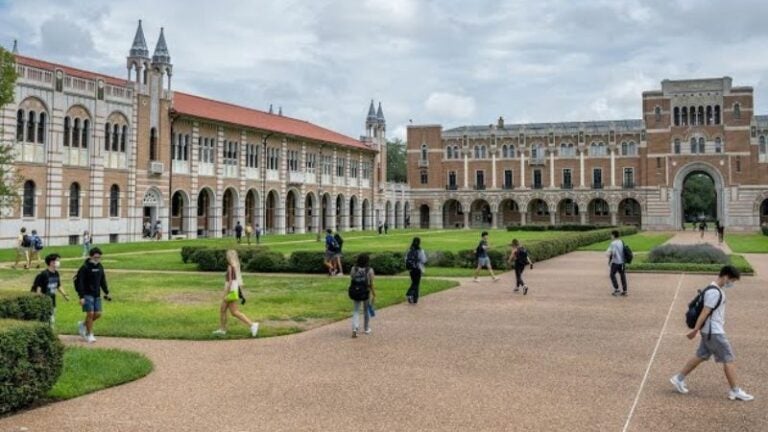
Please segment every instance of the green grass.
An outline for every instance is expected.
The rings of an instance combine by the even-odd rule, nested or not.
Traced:
[[[727,234],[725,240],[726,242],[733,252],[738,253],[768,253],[768,236],[760,234]]]
[[[657,233],[644,232],[622,238],[626,243],[631,248],[633,252],[648,252],[655,247],[664,243],[674,235],[670,233]],[[611,241],[609,240],[580,248],[581,251],[599,251],[603,252],[607,250]]]
[[[67,347],[64,354],[64,365],[62,373],[58,380],[47,396],[52,399],[59,400],[66,400],[135,380],[149,374],[153,368],[151,361],[144,356],[138,353],[112,349],[94,349],[78,347]]]
[[[640,253],[635,255],[632,263],[628,267],[627,272],[676,272],[699,273],[707,273],[716,274],[721,270],[722,264],[673,263],[651,263],[647,261],[648,253]],[[729,256],[732,264],[738,268],[743,274],[748,275],[754,274],[754,269],[743,256],[734,254]]]
[[[218,327],[218,312],[224,284],[223,275],[216,273],[162,274],[154,273],[110,273],[107,268],[108,279],[114,302],[104,302],[104,316],[95,325],[95,335],[167,339],[213,339],[211,332]],[[289,277],[280,276],[270,277],[245,276],[244,280],[248,302],[240,309],[250,318],[261,323],[260,336],[274,336],[294,333],[346,318],[351,315],[351,304],[347,295],[348,279],[321,276]],[[72,271],[66,270],[61,273],[65,288],[74,300],[68,302],[59,297],[57,311],[57,331],[66,334],[75,334],[76,324],[83,316],[70,283]],[[401,302],[408,287],[408,280],[404,278],[378,278],[376,283],[378,308]],[[19,292],[26,291],[34,276],[33,272],[0,270],[0,277],[4,282],[0,288],[0,292],[7,290]],[[457,286],[457,282],[433,279],[426,279],[421,286],[424,295]],[[228,338],[241,338],[249,336],[247,327],[230,317]]]

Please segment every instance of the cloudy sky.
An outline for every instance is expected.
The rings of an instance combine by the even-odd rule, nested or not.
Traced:
[[[146,37],[151,51],[163,25],[174,65],[174,88],[260,109],[282,106],[286,115],[303,118],[353,136],[361,135],[369,99],[382,100],[390,136],[404,136],[407,123],[440,123],[446,127],[490,123],[502,114],[508,123],[633,118],[640,118],[640,91],[658,88],[662,79],[733,76],[735,85],[754,85],[758,112],[768,113],[768,3],[764,0],[586,0],[476,1],[442,0],[240,0],[143,0],[119,1],[73,0],[0,0],[0,43],[7,47],[18,38],[22,54],[124,77],[125,59],[139,19],[143,19]]]

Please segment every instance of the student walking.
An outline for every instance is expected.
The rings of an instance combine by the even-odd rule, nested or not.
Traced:
[[[353,329],[352,337],[357,338],[359,331],[359,316],[361,307],[364,318],[364,333],[368,335],[371,334],[370,321],[370,306],[375,300],[376,295],[374,285],[374,270],[369,266],[370,259],[368,254],[360,254],[357,258],[356,265],[352,267],[350,272],[351,278],[349,289],[349,296],[353,303],[352,329]]]
[[[669,380],[680,394],[685,394],[689,392],[685,381],[686,377],[702,363],[714,356],[716,363],[722,363],[725,376],[730,389],[727,397],[731,400],[751,401],[755,398],[746,392],[738,386],[734,362],[735,358],[731,345],[724,330],[725,320],[725,308],[727,303],[725,292],[731,289],[736,281],[740,280],[740,273],[735,267],[728,265],[721,268],[717,281],[712,282],[702,293],[703,297],[703,306],[692,331],[687,334],[688,339],[693,340],[700,332],[701,338],[695,356],[690,359],[679,373]]]
[[[705,232],[707,228],[707,224],[706,221],[702,220],[699,224],[700,238],[703,239],[704,237]]]
[[[325,243],[324,264],[328,271],[329,276],[333,276],[337,273],[336,264],[336,255],[338,252],[339,248],[330,228],[326,229]]]
[[[420,283],[425,270],[425,265],[427,262],[427,255],[421,247],[419,237],[414,237],[411,246],[406,254],[405,261],[406,268],[409,272],[411,281],[411,284],[406,294],[407,299],[409,304],[417,304],[419,299]]]
[[[56,296],[57,292],[61,293],[65,300],[69,301],[69,298],[61,284],[61,278],[58,270],[60,266],[60,256],[54,253],[45,256],[46,269],[37,275],[31,288],[32,292],[48,296],[52,302],[53,310],[50,319],[51,326],[55,323],[56,309]]]
[[[253,229],[250,223],[245,226],[245,234],[248,246],[249,245],[251,244],[251,237],[253,233]]]
[[[263,233],[261,228],[259,224],[256,224],[255,233],[256,239],[256,243],[259,244],[260,244],[260,239]]]
[[[86,314],[85,321],[78,322],[78,332],[83,339],[89,343],[96,342],[93,331],[94,322],[100,318],[102,314],[101,292],[103,291],[105,300],[111,301],[104,269],[101,263],[102,253],[98,246],[89,250],[89,257],[79,269],[75,277],[75,286],[83,312]]]
[[[236,222],[235,231],[235,236],[238,244],[241,244],[242,241],[243,227],[239,221]]]
[[[625,260],[625,247],[624,242],[620,238],[619,230],[612,230],[612,237],[613,239],[608,248],[606,253],[609,258],[610,274],[610,280],[614,290],[612,294],[614,296],[628,296],[627,289],[628,287],[626,275]],[[617,272],[620,275],[622,291],[619,291],[619,287],[616,276]]]
[[[513,239],[511,243],[512,249],[508,259],[508,267],[513,267],[515,272],[516,280],[516,286],[513,292],[519,292],[522,286],[523,291],[523,295],[527,295],[528,287],[525,283],[522,276],[526,266],[530,266],[531,270],[534,267],[526,248],[521,245],[517,239]]]
[[[336,276],[343,276],[343,268],[342,261],[343,255],[342,253],[344,240],[343,239],[338,231],[334,235],[334,240],[337,247],[337,251],[334,256],[334,264],[336,272]]]
[[[162,228],[162,222],[158,219],[155,224],[155,239],[159,242],[162,238],[163,233]]]
[[[30,253],[30,267],[33,260],[34,260],[38,269],[41,267],[40,255],[44,247],[43,242],[37,231],[33,229],[31,232],[31,245],[29,249]]]
[[[92,246],[92,238],[89,232],[90,231],[85,230],[83,234],[83,258],[90,256],[89,252]]]
[[[20,232],[16,240],[16,251],[15,262],[12,268],[16,269],[21,258],[24,262],[24,268],[29,269],[31,263],[30,262],[31,237],[26,233],[26,228],[21,226]]]
[[[233,249],[229,249],[226,253],[227,264],[228,263],[222,300],[220,308],[220,327],[212,333],[215,335],[225,335],[227,331],[227,323],[228,319],[227,312],[248,326],[249,326],[252,338],[258,335],[259,324],[251,320],[238,310],[237,302],[245,303],[245,299],[242,295],[243,282],[241,273],[240,262],[237,251]]]
[[[474,282],[478,282],[478,276],[481,269],[487,268],[494,282],[498,281],[498,280],[493,271],[490,258],[488,252],[489,248],[488,233],[486,230],[481,233],[481,239],[476,249],[475,254],[477,264],[474,276]]]

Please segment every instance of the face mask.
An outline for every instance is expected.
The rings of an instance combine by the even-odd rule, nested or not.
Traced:
[[[724,283],[724,288],[727,289],[729,289],[733,287],[734,286],[733,282],[729,282],[731,281]]]
[[[54,267],[57,269],[59,269],[61,264],[60,261],[57,260],[56,262],[55,260]]]

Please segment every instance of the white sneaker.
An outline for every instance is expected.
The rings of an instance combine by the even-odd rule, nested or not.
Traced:
[[[86,339],[88,343],[92,343],[96,342],[96,339],[93,334],[89,334],[88,336],[87,334],[87,339]]]
[[[214,335],[226,335],[226,331],[221,329],[218,329],[214,331],[211,333]]]
[[[253,323],[250,328],[252,337],[256,337],[258,333],[259,328],[259,324],[257,323]]]
[[[678,392],[682,394],[688,394],[689,390],[687,388],[684,380],[679,379],[679,375],[677,374],[670,378],[670,381]]]
[[[731,400],[751,401],[755,398],[753,396],[747,393],[740,388],[735,388],[737,389],[732,389],[729,393],[728,398]]]
[[[370,335],[372,332],[373,331],[369,328],[364,331],[364,332],[366,335]]]
[[[85,340],[87,340],[86,329],[86,328],[83,322],[79,320],[78,325],[78,334]]]
[[[344,276],[343,272],[338,272],[335,276],[339,277],[343,277]]]

